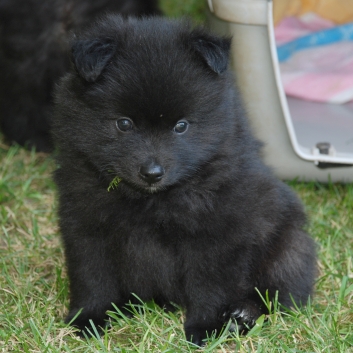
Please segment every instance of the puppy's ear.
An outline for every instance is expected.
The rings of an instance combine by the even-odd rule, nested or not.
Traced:
[[[73,62],[77,71],[82,78],[89,82],[95,82],[100,75],[107,64],[114,54],[116,50],[116,46],[109,37],[104,39],[82,40],[78,40],[73,43],[71,53]]]
[[[194,50],[211,69],[218,74],[220,74],[226,70],[228,65],[231,42],[231,38],[225,37],[218,37],[207,34],[201,32],[195,31],[192,35],[191,44]]]

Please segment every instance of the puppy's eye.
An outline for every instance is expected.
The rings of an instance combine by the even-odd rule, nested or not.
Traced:
[[[116,125],[119,131],[126,132],[132,130],[133,126],[133,122],[129,119],[127,118],[124,118],[117,120]]]
[[[183,121],[176,122],[178,123],[174,126],[173,131],[179,134],[182,134],[186,132],[188,128],[189,124],[187,121],[181,120]]]

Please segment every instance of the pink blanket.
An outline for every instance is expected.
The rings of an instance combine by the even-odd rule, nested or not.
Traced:
[[[307,35],[313,34],[317,37],[321,35],[321,38],[326,35],[328,29],[334,28],[334,24],[313,14],[308,14],[298,18],[290,17],[283,20],[275,29],[276,42],[278,46],[279,57],[281,61],[280,66],[282,81],[286,94],[292,96],[308,100],[335,103],[344,103],[353,100],[353,40],[341,40],[325,45],[318,45],[313,38]],[[294,50],[293,48],[293,53],[288,54],[292,44],[294,49],[295,40],[306,37],[308,44],[312,39],[313,47],[308,46]],[[285,59],[281,59],[280,53],[280,49],[287,49]],[[350,28],[346,25],[342,30],[347,32]]]

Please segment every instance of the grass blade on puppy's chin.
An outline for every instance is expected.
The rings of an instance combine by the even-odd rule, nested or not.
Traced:
[[[110,192],[110,190],[113,190],[117,188],[119,184],[122,180],[120,177],[116,176],[110,183],[107,189],[108,192]]]

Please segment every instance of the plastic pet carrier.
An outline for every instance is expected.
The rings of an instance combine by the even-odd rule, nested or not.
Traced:
[[[274,19],[273,0],[209,0],[209,26],[215,32],[232,36],[232,67],[249,116],[250,122],[257,137],[265,143],[263,151],[265,161],[281,179],[317,180],[323,182],[353,182],[353,101],[339,104],[330,102],[310,100],[285,94],[279,61],[279,50],[276,45]],[[279,6],[284,7],[286,1],[293,1],[290,5],[301,0],[278,0]],[[291,42],[289,49],[293,49],[293,45],[298,45],[298,42]],[[288,46],[281,49],[286,50]]]

